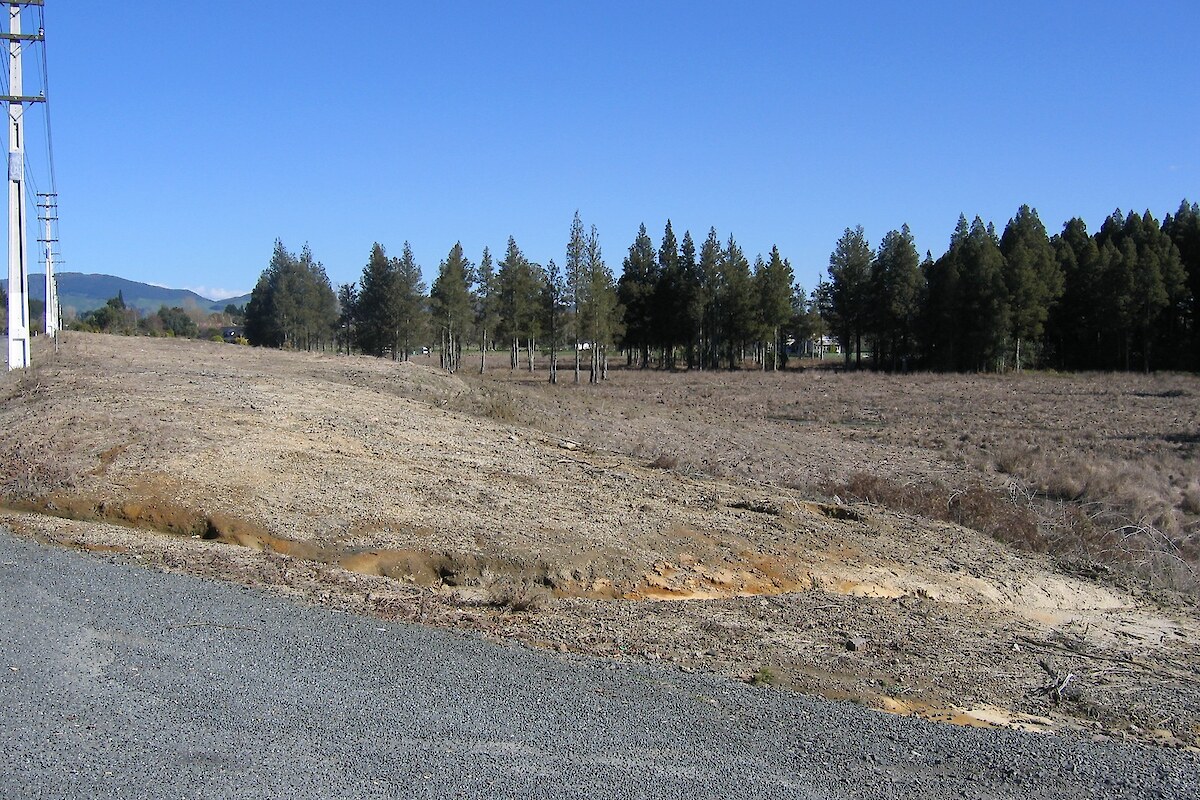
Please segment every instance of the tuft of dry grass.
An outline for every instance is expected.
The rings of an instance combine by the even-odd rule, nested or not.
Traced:
[[[542,610],[547,606],[549,598],[548,592],[544,587],[536,586],[526,582],[516,584],[505,583],[492,586],[488,593],[488,604],[500,608],[515,612],[534,612]]]
[[[511,395],[503,392],[491,392],[484,395],[481,405],[482,415],[493,420],[509,423],[517,423],[520,419],[517,403]]]

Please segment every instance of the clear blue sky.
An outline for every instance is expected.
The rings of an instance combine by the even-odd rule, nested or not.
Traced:
[[[616,273],[641,221],[658,244],[666,219],[701,242],[711,225],[752,256],[777,244],[810,289],[844,228],[862,223],[872,243],[908,222],[921,250],[943,251],[960,212],[1004,225],[1023,202],[1035,207],[1053,234],[1070,216],[1082,216],[1093,230],[1113,208],[1174,212],[1182,198],[1200,199],[1200,2],[823,3],[310,2],[306,0],[46,2],[45,18],[65,268],[217,293],[248,292],[269,259],[276,237],[295,250],[307,241],[335,284],[357,279],[374,240],[396,255],[408,239],[429,281],[456,240],[476,262],[485,244],[501,254],[510,233],[533,261],[562,261],[572,214],[598,227],[607,260]]]

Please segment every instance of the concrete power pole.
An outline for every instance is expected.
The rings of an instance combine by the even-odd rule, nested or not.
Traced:
[[[36,34],[22,34],[21,29],[21,11],[24,6],[42,6],[42,0],[25,0],[21,2],[4,2],[10,16],[8,33],[0,33],[0,39],[9,41],[9,95],[0,96],[0,100],[7,102],[9,110],[9,142],[8,165],[9,188],[8,267],[8,369],[29,367],[30,332],[28,302],[28,260],[25,206],[24,133],[24,103],[44,101],[44,97],[22,96],[22,53],[25,41],[40,41],[44,38],[41,30]]]
[[[37,240],[44,244],[45,270],[45,334],[52,337],[56,336],[59,326],[59,322],[56,279],[54,273],[53,243],[59,241],[53,237],[52,223],[57,220],[56,193],[38,193],[39,218],[44,224],[44,237]]]

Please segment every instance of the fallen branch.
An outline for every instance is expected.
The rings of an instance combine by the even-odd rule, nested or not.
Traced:
[[[1116,656],[1109,656],[1078,650],[1018,634],[1017,638],[1031,646],[1077,656],[1083,658],[1133,666],[1160,677],[1170,677],[1183,680],[1194,681],[1197,677],[1196,673],[1167,667],[1160,667],[1128,657]]]

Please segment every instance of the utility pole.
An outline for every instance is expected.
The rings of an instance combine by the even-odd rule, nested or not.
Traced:
[[[28,294],[28,259],[25,209],[24,130],[23,111],[26,102],[44,102],[45,97],[22,96],[22,54],[25,41],[41,41],[45,38],[40,30],[37,34],[23,34],[21,28],[21,11],[24,6],[43,6],[42,0],[25,0],[21,2],[5,2],[10,16],[8,33],[0,33],[0,39],[9,41],[9,95],[0,96],[0,101],[8,102],[9,118],[9,142],[8,165],[9,190],[8,263],[8,340],[8,366],[9,370],[28,367],[30,340]]]
[[[45,268],[45,334],[55,338],[59,328],[59,315],[56,279],[54,275],[53,243],[59,241],[53,237],[52,224],[58,219],[56,197],[56,193],[37,193],[40,220],[44,222],[44,237],[38,240],[44,244]]]

